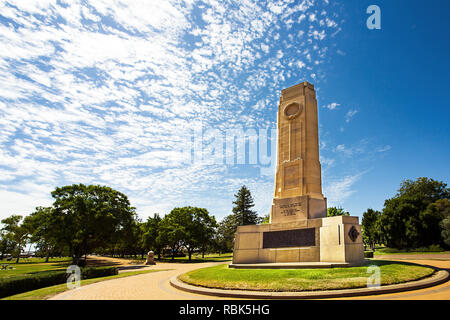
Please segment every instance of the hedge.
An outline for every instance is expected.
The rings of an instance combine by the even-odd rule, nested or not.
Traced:
[[[12,295],[17,294],[50,286],[61,284],[66,282],[69,275],[66,271],[45,271],[39,273],[20,276],[8,278],[0,279],[0,298],[6,297]],[[89,267],[81,269],[81,279],[88,279],[109,276],[118,274],[118,269],[115,267]]]

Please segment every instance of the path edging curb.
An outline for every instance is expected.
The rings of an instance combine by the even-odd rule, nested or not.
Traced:
[[[178,280],[178,275],[171,278],[170,281],[171,286],[183,291],[197,294],[224,297],[256,299],[309,299],[328,298],[351,297],[358,296],[375,295],[400,292],[422,289],[438,285],[443,283],[449,280],[450,274],[445,270],[437,270],[432,276],[424,279],[398,284],[388,285],[377,288],[365,288],[319,291],[291,292],[277,292],[255,291],[235,290],[215,289],[190,285]]]

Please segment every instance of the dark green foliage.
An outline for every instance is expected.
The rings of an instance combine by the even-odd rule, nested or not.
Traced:
[[[374,254],[374,252],[372,251],[364,251],[364,257],[367,258],[373,258]]]
[[[136,218],[135,208],[131,207],[127,196],[109,187],[96,185],[87,185],[80,184],[57,188],[52,192],[52,196],[55,200],[49,221],[49,228],[55,232],[54,236],[58,243],[64,244],[68,247],[73,258],[73,263],[77,264],[79,259],[85,254],[90,252],[109,243],[116,243],[118,239],[124,239],[132,233],[132,229]]]
[[[419,178],[415,181],[407,180],[403,182],[396,196],[385,201],[385,205],[382,213],[380,217],[380,230],[383,241],[388,247],[399,248],[408,248],[427,247],[433,244],[442,244],[441,232],[441,223],[449,209],[448,200],[450,192],[445,183],[426,178]]]
[[[42,272],[26,275],[7,278],[0,278],[0,298],[20,293],[55,285],[62,284],[66,282],[69,274],[64,271],[50,271],[46,272]],[[109,276],[118,274],[118,271],[116,267],[100,267],[96,268],[92,267],[83,268],[81,274],[82,279],[88,279]]]
[[[233,243],[236,231],[238,225],[234,216],[235,215],[227,215],[219,224],[215,238],[215,242],[216,250],[220,252],[228,252],[232,251],[233,247]]]
[[[155,254],[157,254],[160,259],[160,255],[163,248],[163,244],[157,240],[160,232],[160,228],[159,225],[162,219],[156,212],[153,217],[148,217],[147,221],[141,224],[142,238],[142,246],[145,251],[153,250]]]
[[[362,224],[361,222],[362,230],[363,240],[366,245],[370,246],[371,250],[374,250],[375,244],[380,242],[379,219],[381,215],[381,212],[371,209],[367,209],[367,211],[363,213]]]
[[[234,206],[232,210],[235,217],[236,222],[240,225],[249,225],[256,224],[262,222],[255,211],[251,210],[254,206],[254,201],[249,189],[245,185],[241,187],[241,188],[235,196],[237,198],[233,202]]]
[[[233,247],[233,243],[236,231],[238,226],[262,223],[269,220],[269,215],[264,218],[259,217],[255,211],[251,210],[254,206],[254,201],[249,189],[244,184],[235,196],[237,198],[233,202],[234,206],[232,210],[233,214],[226,216],[219,224],[215,238],[215,248],[220,252],[230,252]]]
[[[201,249],[210,242],[213,237],[214,232],[217,225],[214,217],[209,215],[208,211],[204,208],[190,207],[185,207],[181,208],[175,208],[158,224],[159,228],[159,233],[156,239],[157,242],[168,246],[172,249],[172,257],[174,258],[177,251],[183,246],[188,252],[190,262],[191,260],[191,255],[195,249]]]
[[[109,266],[105,267],[90,267],[82,268],[82,279],[89,279],[103,277],[117,275],[118,271],[117,267],[112,267]]]
[[[339,207],[329,207],[327,210],[327,217],[340,216],[348,216],[350,215],[348,211],[347,213],[343,208]]]

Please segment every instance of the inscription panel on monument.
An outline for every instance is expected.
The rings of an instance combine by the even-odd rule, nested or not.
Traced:
[[[274,199],[272,210],[273,210],[272,214],[272,222],[284,222],[296,220],[302,220],[307,219],[307,208],[306,197],[302,196],[298,197],[289,198],[281,199]]]
[[[303,229],[298,229],[278,231],[264,232],[263,235],[263,248],[273,248],[292,247],[315,246],[315,228],[307,228]]]

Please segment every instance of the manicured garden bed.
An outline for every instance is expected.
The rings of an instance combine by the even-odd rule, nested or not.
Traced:
[[[189,284],[203,287],[225,289],[251,290],[268,291],[302,291],[325,290],[357,288],[366,287],[368,278],[374,274],[367,272],[367,266],[344,268],[316,269],[229,269],[227,264],[226,264],[195,270],[179,276],[179,280]],[[395,284],[417,280],[430,276],[434,273],[434,269],[427,267],[409,263],[389,261],[372,260],[369,265],[380,267],[381,285]]]

